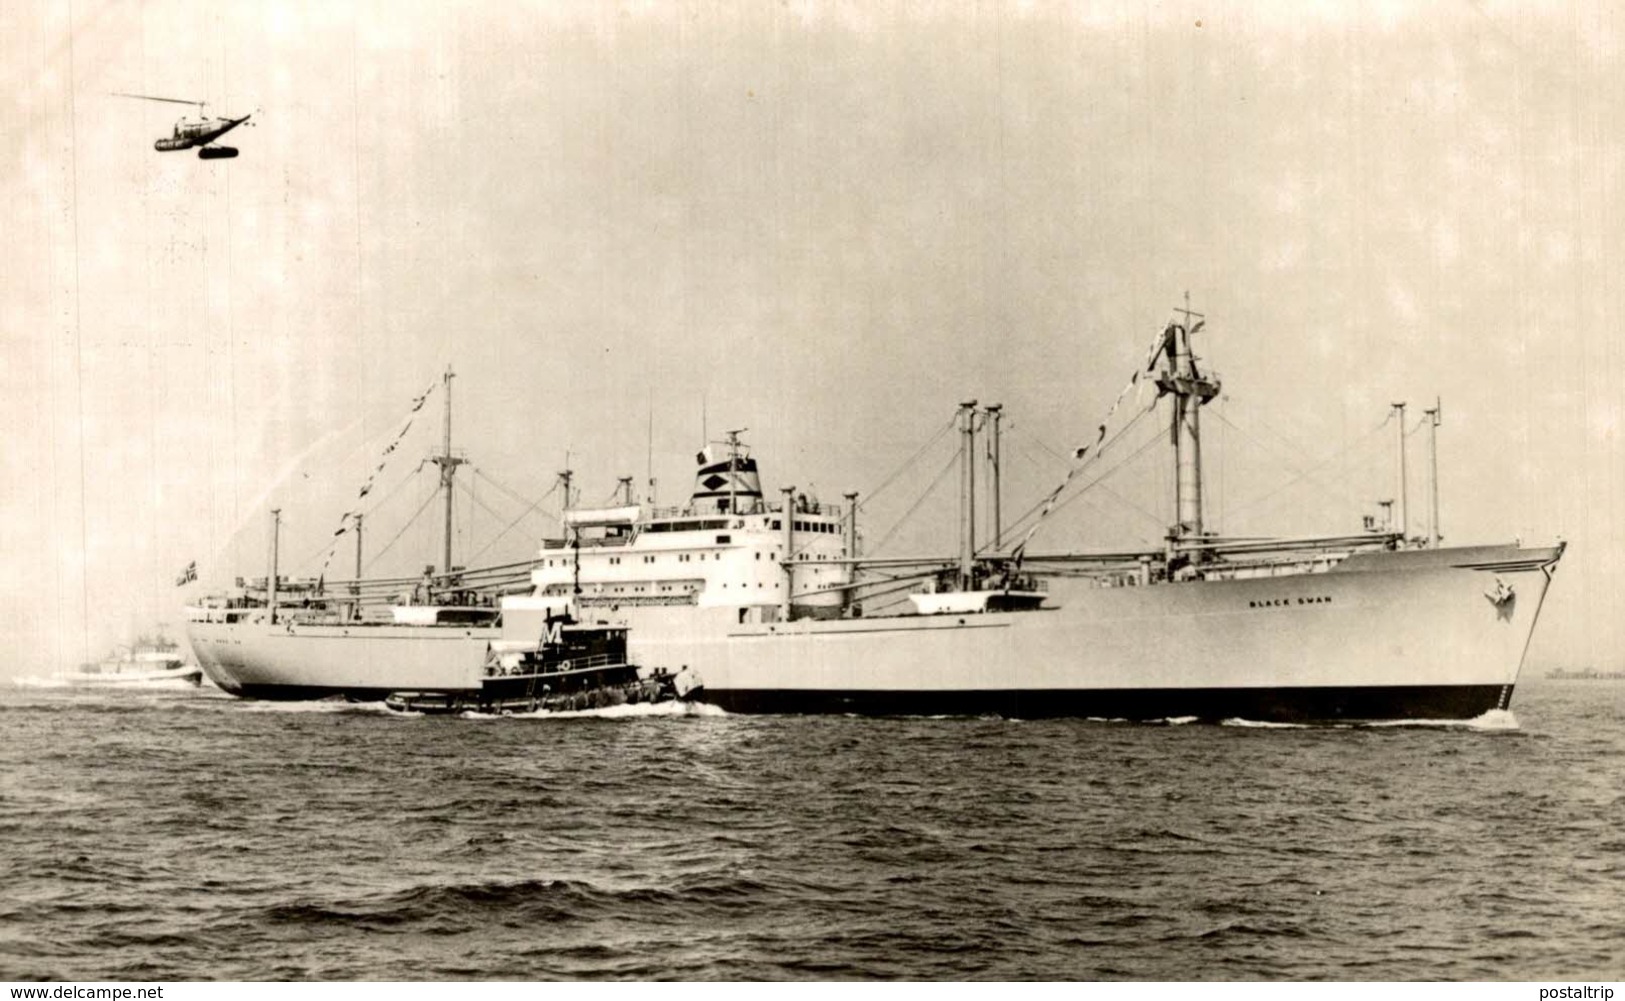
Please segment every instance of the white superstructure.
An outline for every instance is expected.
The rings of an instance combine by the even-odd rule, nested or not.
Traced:
[[[511,628],[564,599],[572,602],[586,615],[611,615],[634,608],[728,609],[735,623],[788,621],[793,618],[837,618],[850,607],[848,586],[853,579],[845,512],[787,488],[778,504],[770,502],[762,494],[756,460],[746,453],[736,433],[730,433],[724,457],[713,460],[709,452],[702,453],[690,504],[663,509],[633,505],[566,512],[567,538],[545,541],[531,575],[534,595],[503,599],[504,618]]]

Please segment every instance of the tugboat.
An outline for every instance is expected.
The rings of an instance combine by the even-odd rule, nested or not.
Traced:
[[[82,663],[74,670],[65,672],[56,679],[69,685],[110,687],[143,686],[158,683],[180,683],[192,686],[200,686],[203,670],[195,663],[189,663],[185,651],[160,631],[156,637],[142,636],[131,645],[118,647],[112,653],[98,661]]]
[[[469,690],[392,692],[384,701],[394,711],[433,714],[477,713],[496,714],[543,711],[578,711],[632,704],[647,704],[690,699],[700,691],[697,679],[687,669],[673,673],[660,668],[646,674],[626,658],[627,629],[578,623],[567,614],[549,616],[540,643],[492,640],[479,689]]]

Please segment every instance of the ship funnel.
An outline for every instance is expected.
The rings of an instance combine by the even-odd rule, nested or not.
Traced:
[[[690,506],[696,512],[753,513],[765,509],[756,459],[747,454],[738,437],[742,430],[728,432],[727,440],[720,449],[708,446],[697,455],[698,469]]]

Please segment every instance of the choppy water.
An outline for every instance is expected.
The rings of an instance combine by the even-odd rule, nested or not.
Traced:
[[[1293,728],[974,719],[919,720],[668,715],[485,719],[401,717],[375,706],[244,704],[211,690],[156,692],[0,691],[0,979],[837,978],[1080,978],[1593,979],[1625,976],[1625,731],[1625,683],[1538,681],[1519,690],[1513,710],[1467,726]]]

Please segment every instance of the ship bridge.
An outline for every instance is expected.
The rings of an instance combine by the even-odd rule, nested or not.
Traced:
[[[725,453],[719,460],[714,447],[708,446],[697,454],[698,469],[689,508],[697,513],[713,512],[722,514],[761,513],[765,507],[756,460],[748,454],[739,437],[745,429],[728,431],[724,444]]]
[[[633,504],[565,512],[565,538],[545,540],[531,572],[532,594],[504,598],[504,621],[524,631],[534,609],[554,608],[561,600],[572,601],[584,616],[620,613],[649,606],[693,606],[723,610],[732,622],[839,617],[846,609],[852,575],[845,510],[785,487],[783,500],[772,504],[764,498],[756,459],[744,453],[736,432],[730,432],[724,458],[707,449],[699,454],[694,491],[687,505],[663,508]]]

